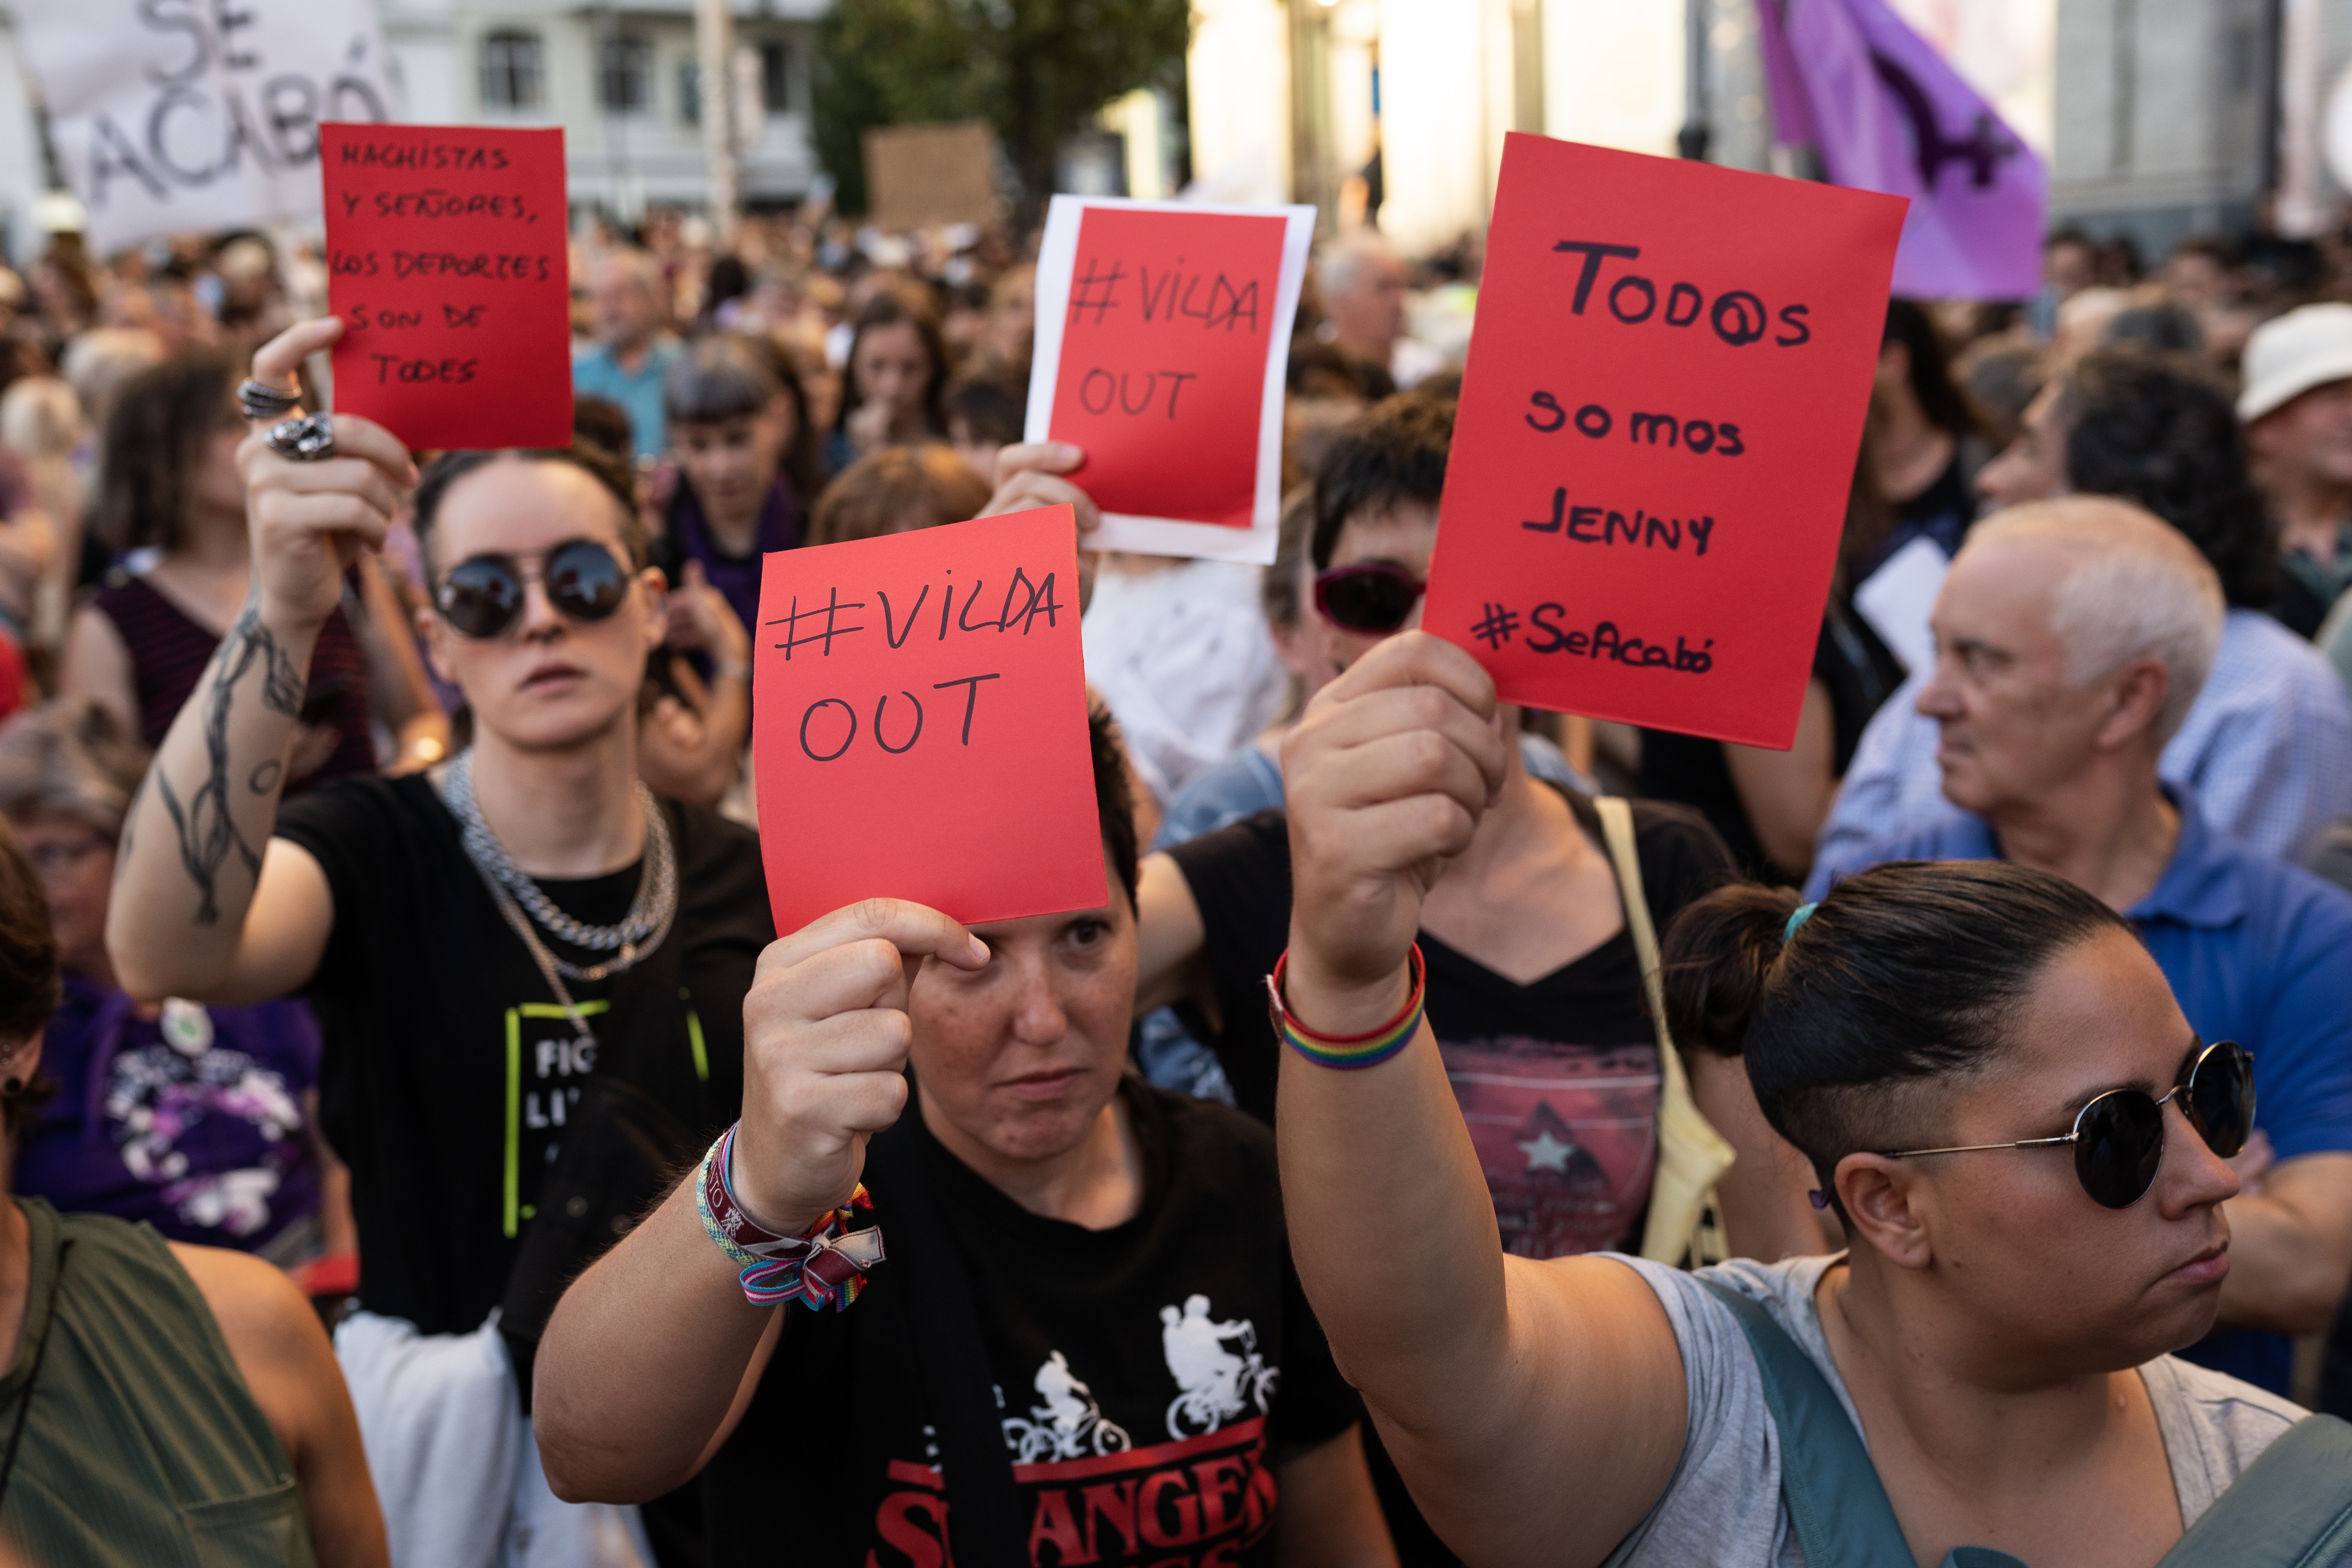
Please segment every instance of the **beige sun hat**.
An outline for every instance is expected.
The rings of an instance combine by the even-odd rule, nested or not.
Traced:
[[[2318,303],[2294,309],[2256,328],[2248,339],[2242,360],[2244,386],[2236,405],[2241,421],[2250,424],[2317,386],[2352,377],[2352,303]]]

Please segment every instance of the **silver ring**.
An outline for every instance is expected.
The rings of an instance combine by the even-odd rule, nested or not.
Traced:
[[[299,404],[299,395],[279,390],[252,378],[246,378],[239,386],[236,395],[241,410],[248,419],[258,421],[281,419]]]
[[[272,426],[265,436],[265,443],[272,451],[291,461],[306,462],[321,460],[332,457],[336,448],[331,416],[323,412],[284,421]]]

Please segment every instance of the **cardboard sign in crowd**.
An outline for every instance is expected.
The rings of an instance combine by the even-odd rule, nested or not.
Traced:
[[[754,752],[762,854],[778,931],[792,931],[831,910],[872,896],[914,900],[970,924],[1095,907],[1108,899],[1095,797],[1079,625],[1076,523],[1070,507],[1057,506],[878,538],[772,553],[763,560],[758,626],[754,627]]]
[[[335,408],[378,421],[413,449],[569,446],[572,431],[567,204],[562,130],[338,123],[322,127],[321,147],[331,309],[346,325],[333,351]]]
[[[1311,206],[1253,208],[1055,196],[1051,205],[1037,271],[1036,325],[1025,438],[1067,442],[1083,447],[1087,460],[1076,479],[1105,512],[1095,547],[1266,563],[1274,560],[1278,536],[1282,421],[1287,353],[1314,225]]]
[[[1900,198],[1516,134],[1507,140],[1423,623],[1480,658],[1507,700],[1777,749],[1791,745],[1824,606],[1884,326],[1888,281],[1906,204]]]

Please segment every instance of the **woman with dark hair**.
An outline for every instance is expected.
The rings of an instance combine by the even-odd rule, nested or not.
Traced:
[[[873,297],[857,316],[847,361],[841,414],[824,452],[828,470],[836,475],[858,458],[887,446],[944,439],[948,433],[942,398],[950,370],[943,341],[932,316],[887,289]]]
[[[741,1004],[772,926],[756,840],[709,810],[661,801],[638,781],[639,707],[647,658],[665,634],[664,581],[648,567],[630,471],[594,448],[448,454],[419,479],[399,441],[371,420],[339,416],[325,457],[289,457],[256,430],[238,449],[255,545],[255,592],[204,675],[207,697],[173,721],[132,809],[107,933],[118,976],[132,994],[226,1002],[305,992],[320,1018],[322,1123],[351,1168],[364,1305],[336,1331],[401,1562],[492,1562],[511,1532],[528,1530],[548,1559],[591,1568],[641,1568],[635,1521],[568,1509],[546,1491],[526,1424],[532,1354],[557,1289],[633,1221],[679,1157],[734,1118],[741,1091]],[[310,655],[341,595],[343,564],[382,540],[414,483],[414,528],[433,606],[419,617],[435,664],[474,715],[470,747],[428,773],[345,780],[280,805],[279,790]],[[332,319],[291,328],[255,355],[255,378],[278,388],[341,331]]]
[[[194,692],[217,643],[247,602],[252,584],[245,490],[236,455],[246,426],[232,395],[236,368],[225,350],[187,351],[134,377],[121,390],[107,421],[93,519],[100,533],[122,559],[119,572],[71,620],[64,650],[59,695],[93,698],[111,708],[151,750]],[[285,781],[293,789],[375,770],[378,761],[371,726],[378,710],[395,730],[413,720],[440,721],[404,637],[379,636],[383,628],[360,611],[362,594],[348,583],[324,622],[308,670],[299,735]],[[367,604],[383,614],[373,591]]]
[[[1739,1056],[1760,1117],[1801,1151],[1852,1242],[1846,1254],[1697,1270],[1611,1256],[1538,1261],[1504,1256],[1473,1150],[1421,1009],[1425,977],[1413,941],[1425,889],[1472,836],[1504,766],[1492,682],[1459,647],[1411,635],[1377,647],[1324,691],[1284,749],[1296,871],[1288,947],[1272,996],[1286,1040],[1277,1138],[1294,1251],[1305,1289],[1421,1506],[1451,1547],[1470,1562],[1785,1568],[1800,1563],[2173,1564],[2339,1560],[2352,1497],[2352,1431],[2171,1354],[2210,1326],[2229,1262],[2224,1204],[2252,1116],[2252,1065],[2238,1046],[2198,1039],[2131,926],[2061,879],[2000,864],[1892,864],[1845,880],[1817,905],[1750,886],[1717,890],[1682,912],[1667,939],[1665,1023],[1688,1050]]]
[[[666,535],[652,554],[673,587],[687,582],[688,564],[697,565],[747,627],[756,623],[761,563],[766,554],[802,543],[806,510],[816,491],[817,450],[803,393],[782,356],[749,339],[721,335],[694,342],[669,372],[663,390],[670,445],[679,480],[667,503]]]
[[[44,1199],[12,1195],[15,1159],[55,1082],[42,1075],[46,1027],[60,1000],[59,953],[38,878],[12,841],[0,835],[0,1416],[12,1431],[0,1456],[0,1531],[46,1568],[120,1568],[163,1563],[234,1564],[240,1568],[383,1568],[386,1541],[351,1401],[315,1311],[279,1270],[243,1254],[167,1240],[153,1228],[109,1215],[61,1214]]]
[[[1971,477],[1990,455],[1978,415],[1952,377],[1948,350],[1931,317],[1916,301],[1896,298],[1889,302],[1871,404],[1877,487],[1893,510],[1892,526],[1876,556],[1863,562],[1858,579],[1915,537],[1928,536],[1950,555],[1978,512]]]

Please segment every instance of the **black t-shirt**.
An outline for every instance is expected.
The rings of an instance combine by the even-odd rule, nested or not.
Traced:
[[[344,780],[283,805],[274,831],[317,858],[333,892],[334,927],[308,994],[320,1017],[321,1125],[351,1171],[361,1256],[360,1300],[369,1310],[408,1320],[426,1333],[472,1332],[498,1303],[569,1112],[598,1059],[637,1044],[611,1037],[616,1005],[663,1023],[657,1061],[640,1082],[689,1126],[714,1136],[738,1114],[741,1092],[742,1001],[772,926],[755,836],[702,808],[665,806],[677,856],[680,905],[664,949],[674,947],[678,1001],[665,1009],[639,994],[651,975],[668,971],[667,951],[603,983],[566,982],[597,1043],[584,1046],[525,948],[499,913],[432,783],[421,775]],[[560,909],[589,924],[618,921],[635,898],[642,869],[635,865],[607,877],[539,884]],[[604,957],[541,936],[557,956],[583,964]]]
[[[1622,930],[1591,952],[1523,986],[1423,931],[1419,939],[1427,967],[1427,1013],[1487,1178],[1506,1249],[1521,1256],[1551,1257],[1635,1242],[1654,1166],[1660,1065],[1631,933]],[[1292,891],[1286,817],[1268,810],[1169,850],[1185,876],[1204,923],[1203,952],[1223,1030],[1216,1030],[1191,1005],[1179,1006],[1187,1026],[1218,1053],[1242,1109],[1271,1121],[1279,1047],[1269,1021],[1264,980],[1286,942]],[[1681,806],[1634,801],[1637,852],[1653,921],[1662,933],[1683,905],[1727,880],[1733,871],[1722,843],[1696,813]],[[1601,829],[1589,798],[1563,790],[1584,832],[1598,845]]]
[[[1769,860],[1748,817],[1719,741],[1668,731],[1643,729],[1638,784],[1643,796],[1691,805],[1701,812],[1723,839],[1744,874],[1769,883],[1792,880]],[[1832,717],[1832,776],[1842,780],[1871,716],[1903,682],[1903,667],[1864,619],[1833,597],[1828,607],[1811,666],[1811,677],[1822,682],[1829,695]]]
[[[1167,1093],[1130,1079],[1121,1089],[1144,1163],[1144,1196],[1134,1218],[1101,1232],[1029,1213],[949,1153],[918,1124],[918,1142],[940,1215],[970,1279],[1028,1530],[1031,1568],[1211,1563],[1255,1568],[1273,1563],[1274,1463],[1338,1436],[1360,1417],[1360,1404],[1339,1374],[1291,1266],[1270,1133],[1228,1108]],[[886,1259],[846,1312],[787,1307],[776,1352],[743,1419],[706,1471],[710,1563],[879,1568],[943,1564],[945,1495],[916,1354],[904,1274]],[[890,1236],[891,1194],[872,1185],[875,1221]]]

